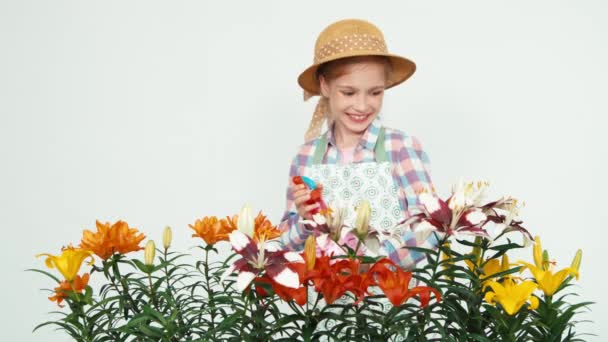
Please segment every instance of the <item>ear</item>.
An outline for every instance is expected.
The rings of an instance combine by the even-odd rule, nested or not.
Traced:
[[[329,97],[329,93],[330,93],[328,84],[325,77],[322,75],[320,75],[319,78],[320,91],[322,96],[325,97]]]

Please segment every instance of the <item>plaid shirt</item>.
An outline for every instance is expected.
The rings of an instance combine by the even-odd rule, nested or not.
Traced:
[[[399,187],[399,202],[406,218],[419,211],[417,192],[424,189],[432,191],[433,187],[430,178],[430,163],[427,154],[423,151],[420,143],[415,137],[407,135],[403,132],[385,127],[384,143],[386,152],[393,167],[393,180]],[[284,245],[288,248],[294,250],[301,250],[306,239],[312,232],[299,223],[299,216],[296,209],[293,196],[288,185],[286,211],[279,226],[284,233],[281,238]],[[353,159],[353,163],[372,162],[376,160],[374,151],[381,126],[381,120],[377,117],[368,128],[357,145]],[[294,175],[308,175],[308,170],[313,164],[313,158],[318,138],[309,141],[300,147],[298,152],[291,164],[288,183]],[[400,249],[387,242],[384,246],[392,260],[396,262],[406,269],[410,269],[419,261],[424,258],[424,254],[406,249]],[[333,129],[323,133],[327,135],[328,146],[327,151],[323,159],[323,164],[338,164],[341,156],[333,135]],[[401,238],[405,245],[414,246],[433,247],[437,244],[433,234],[427,241],[418,241],[412,232],[406,232]]]

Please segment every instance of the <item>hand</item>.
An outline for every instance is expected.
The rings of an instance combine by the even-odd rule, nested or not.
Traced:
[[[293,194],[294,198],[294,202],[299,216],[304,219],[308,220],[312,220],[312,212],[319,208],[319,205],[316,201],[310,204],[311,196],[311,191],[303,184],[294,184],[292,180],[291,185],[291,190]]]

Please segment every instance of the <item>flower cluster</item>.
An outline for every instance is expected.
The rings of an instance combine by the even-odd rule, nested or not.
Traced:
[[[113,224],[96,221],[97,231],[84,230],[79,247],[68,245],[57,255],[44,253],[46,267],[57,270],[61,277],[38,269],[56,282],[49,300],[62,307],[67,303],[70,313],[38,326],[55,325],[77,340],[230,340],[262,341],[278,339],[314,340],[329,339],[352,340],[425,340],[430,338],[462,341],[475,340],[482,336],[490,340],[530,340],[535,341],[573,339],[577,336],[572,318],[591,303],[570,303],[565,294],[574,278],[578,280],[582,251],[577,252],[570,266],[556,271],[556,263],[542,247],[539,236],[534,239],[518,218],[519,202],[509,197],[484,203],[483,196],[487,183],[469,183],[459,182],[445,201],[430,193],[420,193],[420,211],[399,224],[397,231],[410,231],[423,236],[435,236],[438,244],[431,248],[397,244],[399,250],[414,249],[426,256],[425,261],[411,269],[404,269],[398,260],[388,258],[382,244],[395,237],[370,225],[371,205],[363,200],[355,209],[356,217],[351,227],[345,223],[346,208],[323,205],[310,221],[303,221],[314,233],[308,238],[302,251],[287,250],[280,242],[282,231],[260,212],[256,216],[247,204],[238,215],[222,217],[206,216],[189,225],[203,255],[178,253],[171,248],[173,233],[169,226],[162,231],[162,250],[151,239],[143,246],[145,235],[121,220]],[[532,262],[521,260],[511,263],[509,252],[532,245]],[[524,241],[520,245],[509,240],[509,232],[518,232]],[[233,253],[222,256],[220,242],[229,245]],[[99,289],[90,287],[91,277],[101,277]],[[84,264],[89,270],[81,273]],[[143,256],[133,254],[143,250]],[[215,254],[215,262],[208,257]]]

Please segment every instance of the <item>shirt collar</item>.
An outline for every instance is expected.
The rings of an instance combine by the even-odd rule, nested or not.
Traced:
[[[370,150],[374,150],[378,137],[379,132],[381,127],[381,120],[378,114],[372,122],[366,131],[362,136],[359,141],[358,145],[360,145],[364,148]],[[335,123],[327,130],[326,135],[328,143],[333,146],[337,148],[334,132],[333,132]]]

